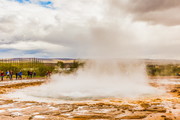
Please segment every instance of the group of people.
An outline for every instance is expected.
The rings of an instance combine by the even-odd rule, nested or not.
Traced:
[[[15,76],[16,80],[21,79],[22,79],[23,73],[22,71],[16,72],[15,73],[11,70],[12,71],[7,70],[6,72],[0,70],[0,78],[2,82],[4,79],[5,78],[11,80],[13,80],[13,76]],[[25,78],[30,79],[36,77],[36,72],[34,71],[27,71],[27,74],[24,75],[28,77]],[[50,78],[51,74],[50,70],[49,72],[48,70],[45,74],[46,78]]]
[[[0,71],[0,75],[2,82],[4,78],[4,76],[8,76],[6,77],[9,78],[11,80],[12,80],[13,74],[13,72],[11,71],[6,71],[6,73],[3,72],[5,71]]]
[[[8,80],[9,77],[9,80],[13,80],[13,75],[14,75],[13,71],[11,71],[7,70],[6,72],[2,71],[0,71],[1,82],[2,80],[3,82],[5,75]],[[18,72],[16,72],[15,75],[16,75],[16,79],[22,79],[22,74],[23,76],[22,71]]]
[[[28,71],[27,72],[27,76],[28,78],[32,78],[36,76],[36,72]]]
[[[21,71],[15,73],[15,75],[14,72],[12,71],[7,70],[6,72],[2,71],[0,71],[1,82],[2,81],[4,80],[4,77],[6,77],[6,79],[13,80],[13,76],[14,74],[16,79],[17,80],[18,79],[22,79],[23,72]],[[36,76],[36,72],[34,72],[28,71],[27,74],[27,78],[31,78]]]

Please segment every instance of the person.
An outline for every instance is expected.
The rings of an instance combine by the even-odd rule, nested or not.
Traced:
[[[27,77],[28,79],[30,75],[30,71],[27,71]]]
[[[46,78],[49,78],[50,76],[50,72],[48,70],[46,73]]]
[[[33,75],[33,72],[31,71],[29,73],[31,79]]]
[[[36,77],[36,72],[34,70],[33,74],[33,77]]]
[[[21,70],[18,74],[19,78],[22,79],[22,72]]]
[[[10,73],[8,69],[6,73],[6,78],[9,78],[10,80]]]
[[[2,71],[0,69],[0,79],[1,77],[1,73]]]
[[[4,76],[4,72],[2,70],[1,72],[1,81],[3,81]]]
[[[18,78],[18,72],[16,72],[16,81]]]
[[[10,74],[10,80],[13,80],[13,71],[11,69]]]

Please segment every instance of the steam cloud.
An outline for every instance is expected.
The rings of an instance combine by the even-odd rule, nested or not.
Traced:
[[[57,74],[52,76],[50,82],[46,84],[36,87],[32,87],[24,89],[19,91],[14,94],[11,94],[11,96],[20,97],[22,100],[30,97],[28,100],[33,100],[33,97],[42,99],[43,98],[54,98],[62,100],[77,100],[107,98],[117,98],[128,97],[132,98],[137,97],[150,95],[154,94],[157,95],[157,89],[154,88],[150,86],[148,82],[148,78],[146,74],[145,66],[142,62],[131,60],[126,61],[122,60],[121,61],[112,59],[106,60],[108,59],[104,60],[100,59],[102,60],[89,61],[88,63],[83,69],[79,69],[76,73],[69,75],[59,75]],[[23,96],[26,95],[24,99]]]

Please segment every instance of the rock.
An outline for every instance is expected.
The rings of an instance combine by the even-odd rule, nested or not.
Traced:
[[[145,111],[157,112],[164,113],[166,112],[166,109],[164,108],[147,108]]]
[[[143,120],[179,120],[177,119],[172,115],[174,114],[164,113],[166,114],[159,113],[157,114],[151,114]]]
[[[179,91],[176,89],[174,89],[170,91],[170,92],[174,93]]]
[[[131,110],[135,107],[134,106],[126,104],[122,105],[121,104],[118,108],[125,110]]]
[[[161,115],[161,117],[167,117],[165,115]]]
[[[142,103],[139,105],[145,109],[151,106],[150,105],[149,103],[148,103]]]
[[[112,119],[113,117],[113,116],[105,114],[88,114],[88,113],[84,115],[77,115],[79,114],[73,115],[72,119],[73,117],[73,119],[76,118],[76,119],[79,118],[86,120],[87,118],[87,120],[90,119]]]
[[[138,113],[134,113],[127,115],[124,116],[124,115],[121,117],[116,117],[116,119],[141,119],[146,118],[149,114],[142,112],[136,112]],[[120,116],[121,116],[121,115],[120,114]]]
[[[29,117],[31,116],[21,116],[17,117],[5,116],[0,116],[0,120],[29,120]]]

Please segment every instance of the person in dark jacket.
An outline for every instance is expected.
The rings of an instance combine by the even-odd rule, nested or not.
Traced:
[[[4,71],[1,71],[1,81],[3,81],[4,77]]]
[[[10,74],[10,80],[13,80],[13,71],[11,69]]]
[[[27,71],[27,77],[29,80],[30,75],[30,71]]]
[[[34,70],[33,74],[33,77],[36,77],[36,72]]]
[[[33,75],[33,72],[31,70],[29,74],[30,76],[31,79]]]
[[[18,78],[18,72],[16,72],[16,81]]]
[[[9,73],[10,80],[13,80],[13,72],[12,69]]]

